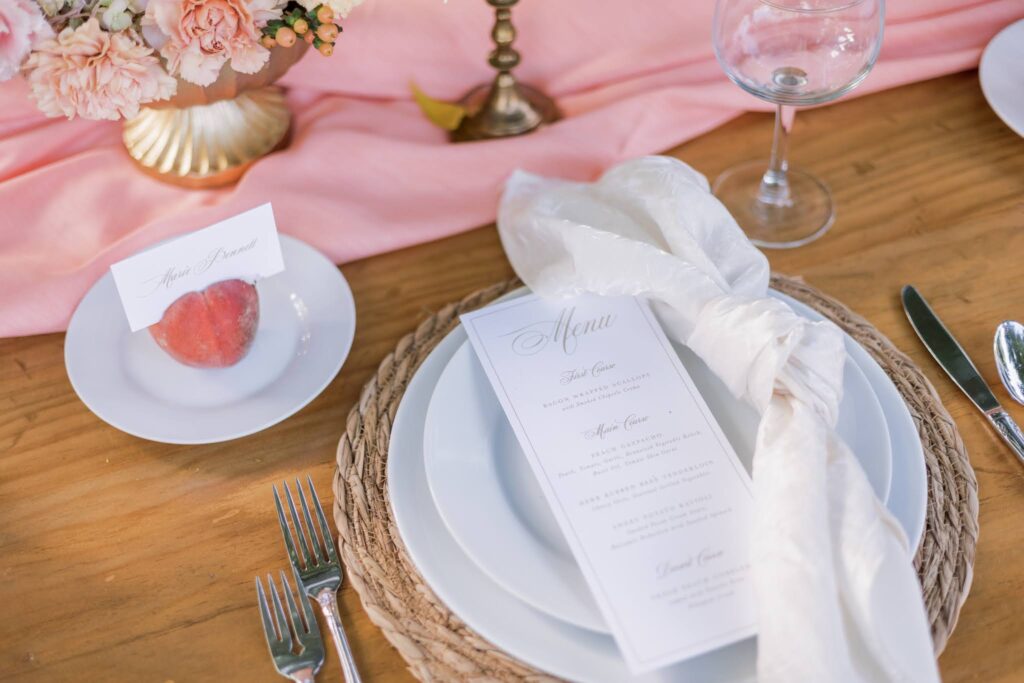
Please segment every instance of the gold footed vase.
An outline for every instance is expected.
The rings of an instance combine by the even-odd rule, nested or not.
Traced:
[[[143,108],[137,116],[124,124],[123,140],[128,153],[144,172],[163,181],[191,188],[211,188],[233,184],[256,160],[287,145],[291,119],[283,89],[272,85],[303,55],[308,46],[301,41],[291,48],[275,47],[265,68],[253,75],[237,74],[226,64],[216,82],[203,87],[179,80],[177,93],[172,99]]]

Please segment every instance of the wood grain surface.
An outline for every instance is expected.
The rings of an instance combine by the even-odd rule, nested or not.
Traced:
[[[343,266],[356,296],[359,318],[353,351],[339,377],[309,406],[285,422],[256,435],[224,444],[186,447],[151,443],[123,434],[93,416],[72,392],[63,365],[63,334],[0,340],[0,681],[276,681],[255,608],[253,576],[286,567],[271,497],[271,484],[310,471],[322,495],[328,495],[336,445],[348,411],[378,363],[404,333],[441,305],[512,274],[492,226],[460,236]],[[914,283],[948,324],[1017,419],[1024,424],[1024,408],[1011,403],[998,383],[991,348],[995,325],[1005,318],[1024,319],[1024,142],[1000,122],[984,103],[975,73],[965,73],[800,113],[793,141],[793,161],[818,173],[834,188],[839,216],[831,233],[815,244],[790,252],[769,252],[775,270],[800,276],[868,318],[925,369],[961,429],[980,483],[981,531],[973,589],[940,666],[947,683],[1024,681],[1024,470],[929,357],[904,319],[897,297],[901,284]],[[768,115],[748,115],[670,152],[711,177],[733,162],[767,155],[772,125]],[[366,617],[353,590],[342,592],[342,613],[365,681],[410,681],[403,662]],[[332,652],[319,680],[340,680],[340,669]]]

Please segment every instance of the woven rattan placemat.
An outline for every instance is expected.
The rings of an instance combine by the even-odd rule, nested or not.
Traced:
[[[521,284],[509,281],[478,291],[432,315],[398,343],[397,348],[384,359],[349,415],[337,452],[334,514],[340,536],[339,543],[348,575],[369,616],[406,660],[413,674],[423,681],[550,680],[546,675],[510,657],[473,632],[438,599],[413,566],[395,525],[387,493],[386,466],[392,422],[406,387],[421,362],[457,324],[459,314],[482,306]],[[776,275],[771,286],[811,306],[839,325],[868,351],[892,379],[911,411],[923,444],[928,478],[928,501],[925,533],[915,557],[937,653],[944,648],[970,586],[978,531],[977,483],[959,433],[933,388],[917,367],[872,325],[839,302],[796,279]]]

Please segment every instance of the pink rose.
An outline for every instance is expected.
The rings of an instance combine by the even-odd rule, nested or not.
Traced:
[[[43,16],[37,3],[33,0],[0,0],[0,82],[8,80],[15,76],[29,52],[39,41],[52,37],[53,31]]]
[[[164,71],[152,49],[135,41],[127,32],[108,33],[102,29],[98,20],[94,16],[76,29],[65,28],[55,38],[44,41],[37,46],[26,63],[27,79],[39,107],[46,115],[115,120],[134,117],[142,104],[172,97],[178,83]]]
[[[260,29],[268,20],[280,17],[280,9],[275,9],[275,0],[149,0],[144,21],[147,40],[156,47],[167,62],[168,72],[198,85],[205,86],[214,82],[225,62],[230,59],[232,69],[241,73],[251,74],[259,71],[269,59],[269,51],[259,44]]]

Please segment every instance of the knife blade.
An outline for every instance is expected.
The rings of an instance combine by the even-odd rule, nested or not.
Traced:
[[[959,388],[988,419],[1019,459],[1024,463],[1024,434],[1001,405],[965,351],[913,286],[907,285],[902,288],[901,296],[904,309],[913,329],[936,361]]]
[[[1000,404],[964,350],[932,310],[924,299],[913,286],[907,285],[902,289],[902,299],[905,312],[913,328],[935,360],[975,405],[983,412],[1000,408]]]

